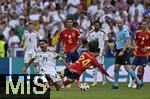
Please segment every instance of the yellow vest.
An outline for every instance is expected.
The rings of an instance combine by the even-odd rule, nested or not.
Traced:
[[[4,41],[0,41],[0,57],[5,57],[5,50],[4,45],[5,47],[5,42]]]

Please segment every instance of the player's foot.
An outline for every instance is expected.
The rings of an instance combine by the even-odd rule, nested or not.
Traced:
[[[130,89],[133,85],[133,81],[130,81],[128,85],[128,86]]]
[[[142,84],[137,84],[137,87],[135,88],[139,89],[144,85]]]
[[[114,85],[113,85],[111,89],[119,89],[119,87]]]
[[[69,84],[65,87],[67,88],[71,88],[71,84]]]
[[[92,86],[96,86],[97,84],[97,82],[95,82],[90,85]]]
[[[102,85],[104,85],[108,82],[104,81],[103,80]]]
[[[137,84],[135,83],[133,83],[132,88],[137,88]]]

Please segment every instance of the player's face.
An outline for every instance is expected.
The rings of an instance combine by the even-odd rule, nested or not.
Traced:
[[[96,30],[99,30],[100,28],[100,24],[99,23],[95,23],[94,26]]]
[[[123,21],[122,20],[118,20],[117,23],[118,28],[121,29],[122,29],[123,25]]]
[[[73,21],[71,20],[67,20],[66,23],[66,27],[71,28],[72,28],[73,24]]]
[[[142,22],[141,24],[141,28],[144,30],[146,30],[147,26],[146,28],[147,24],[146,22]]]
[[[42,51],[45,51],[47,46],[48,45],[44,42],[40,42],[40,49],[41,47]]]
[[[34,29],[34,25],[33,24],[29,24],[28,26],[28,30],[31,31],[35,30]]]

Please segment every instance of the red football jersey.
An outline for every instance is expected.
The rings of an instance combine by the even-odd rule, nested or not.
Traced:
[[[135,54],[136,52],[136,56],[147,56],[148,54],[148,52],[146,51],[149,51],[144,49],[147,48],[150,42],[150,36],[148,31],[146,32],[145,32],[141,30],[139,30],[138,32],[137,30],[136,37],[136,42],[137,48]]]
[[[91,66],[94,66],[99,68],[102,72],[108,76],[109,76],[109,75],[99,63],[94,56],[95,55],[91,52],[83,52],[79,59],[74,63],[71,63],[69,69],[74,72],[78,73],[80,75],[87,69]]]
[[[64,51],[69,51],[74,48],[76,47],[79,42],[80,33],[78,29],[74,28],[70,29],[65,28],[64,31],[63,29],[60,35],[60,38],[59,39],[63,40],[64,46]]]

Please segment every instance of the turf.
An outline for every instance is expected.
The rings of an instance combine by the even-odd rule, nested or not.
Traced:
[[[102,85],[100,82],[97,86],[91,87],[90,86],[90,90],[86,91],[79,91],[81,90],[77,88],[75,84],[74,83],[70,89],[66,89],[66,88],[60,91],[55,91],[55,89],[52,89],[50,99],[150,99],[150,83],[144,83],[144,86],[140,89],[136,89],[128,88],[126,83],[121,83],[119,89],[111,89],[111,85],[113,84],[109,83],[105,84],[107,85]]]

